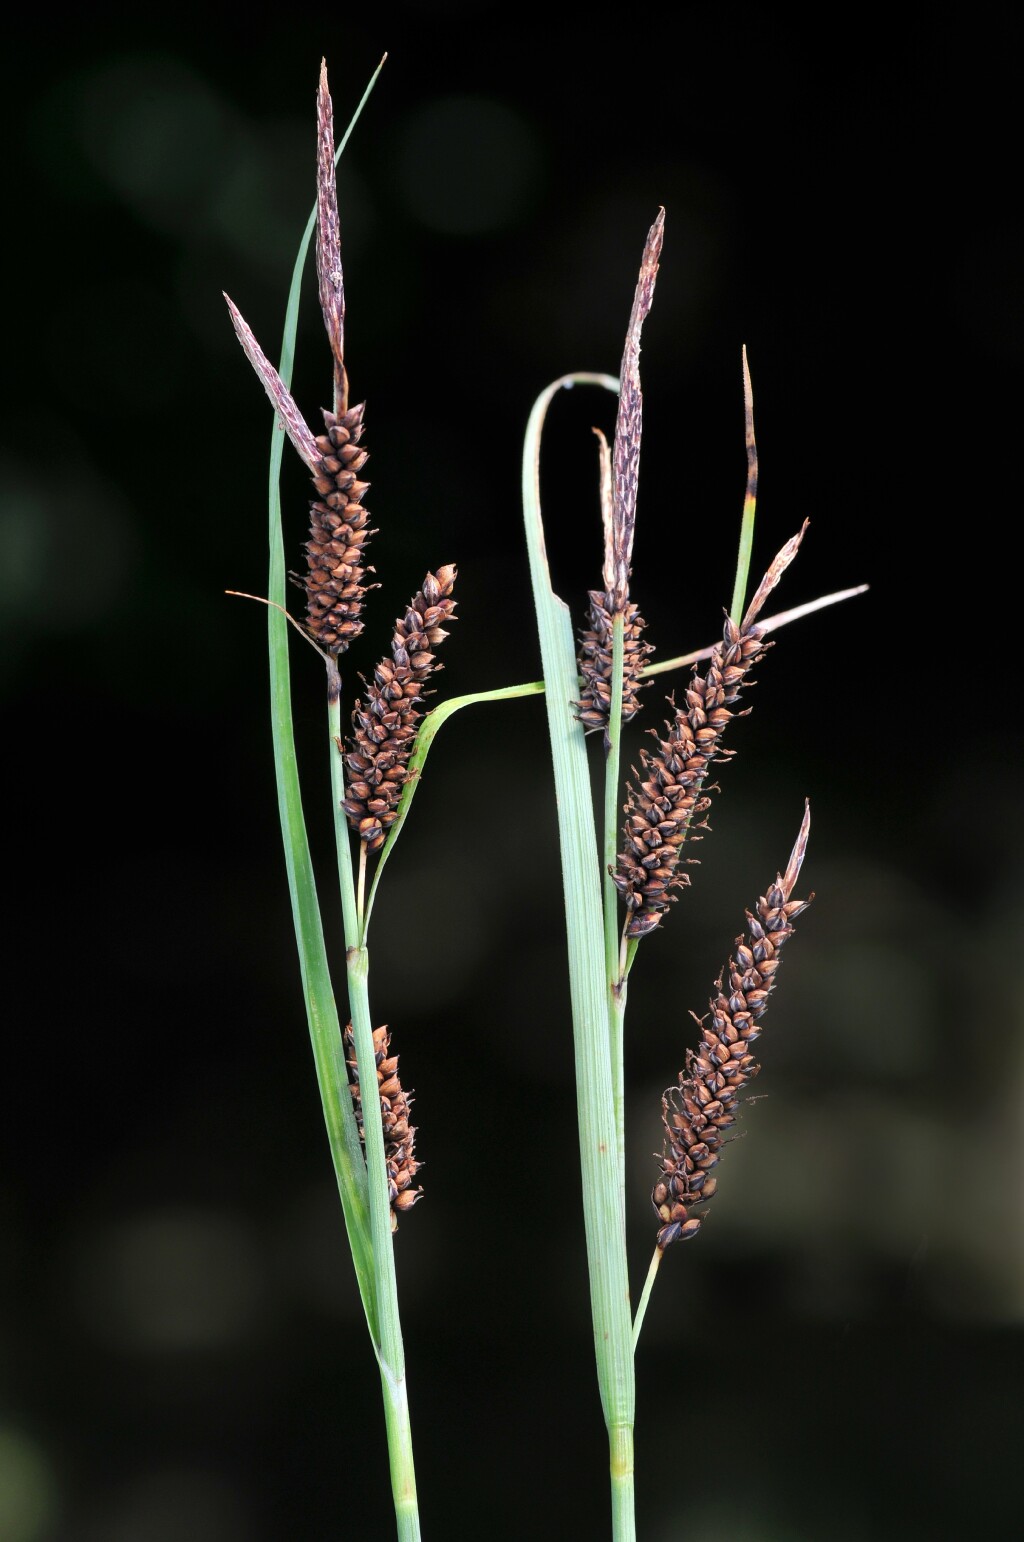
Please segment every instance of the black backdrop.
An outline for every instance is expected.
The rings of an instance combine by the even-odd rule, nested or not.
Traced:
[[[354,667],[368,669],[427,567],[458,561],[460,613],[439,685],[446,695],[536,677],[538,663],[519,513],[520,437],[535,394],[565,369],[616,370],[644,235],[660,203],[668,210],[662,268],[643,353],[646,420],[633,585],[661,657],[712,639],[728,595],[744,475],[739,347],[751,351],[762,475],[757,559],[762,565],[806,516],[813,522],[780,604],[866,581],[869,595],[786,631],[764,666],[690,891],[639,956],[629,1015],[631,1257],[638,1289],[654,1237],[648,1202],[659,1105],[742,914],[787,855],[806,793],[815,813],[806,879],[819,895],[793,944],[762,1044],[765,1068],[701,1238],[668,1254],[639,1351],[638,1501],[644,1538],[715,1542],[1013,1534],[1021,1302],[1020,826],[1014,641],[1021,314],[1019,201],[1005,166],[1021,37],[1009,9],[885,24],[857,14],[842,34],[737,4],[608,15],[407,0],[384,15],[291,12],[274,22],[210,12],[23,16],[3,60],[8,221],[1,590],[10,841],[2,1192],[0,1511],[13,1542],[211,1542],[388,1537],[392,1531],[379,1397],[332,1186],[302,1009],[274,805],[262,612],[221,592],[264,589],[267,404],[235,344],[219,293],[225,288],[275,353],[293,251],[313,196],[313,106],[322,53],[343,123],[384,49],[391,55],[343,166],[340,188],[352,390],[367,401],[378,590]],[[528,701],[466,712],[444,731],[380,899],[372,942],[374,1011],[391,1024],[416,1104],[427,1196],[396,1239],[426,1537],[607,1535],[605,1462],[586,1307],[559,875],[543,713]],[[554,573],[576,611],[601,570],[591,423],[612,424],[612,400],[577,392],[554,407],[543,474]],[[319,665],[297,644],[293,676],[327,927],[336,937]],[[309,417],[328,396],[327,355],[308,288],[295,389]],[[290,560],[304,537],[305,478],[288,465]]]

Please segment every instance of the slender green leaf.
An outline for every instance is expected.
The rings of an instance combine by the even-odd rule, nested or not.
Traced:
[[[568,609],[552,589],[546,554],[539,490],[539,445],[545,414],[554,395],[565,386],[588,383],[618,392],[618,381],[606,375],[576,374],[559,379],[538,398],[529,417],[523,456],[523,503],[532,586],[538,622],[555,782],[563,879],[574,1034],[583,1206],[598,1382],[610,1440],[614,1537],[620,1542],[633,1538],[632,1429],[635,1410],[635,1388],[623,1204],[619,1178],[618,1145],[610,1051],[599,852],[583,728],[577,718],[578,682],[575,638]]]
[[[369,895],[363,925],[363,941],[365,941],[371,911],[383,868],[399,836],[422,778],[423,767],[437,732],[450,717],[466,706],[542,694],[544,690],[543,682],[531,682],[526,684],[475,693],[452,699],[431,710],[424,718],[420,726],[408,765],[409,777],[403,788],[395,822],[392,826],[378,863]]]

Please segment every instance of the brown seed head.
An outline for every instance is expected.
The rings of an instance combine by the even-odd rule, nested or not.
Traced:
[[[696,818],[711,805],[703,790],[712,763],[732,753],[721,748],[721,740],[744,679],[766,646],[759,629],[753,627],[744,634],[727,618],[722,643],[716,648],[705,676],[695,673],[685,693],[685,705],[675,707],[674,717],[666,726],[666,737],[658,739],[658,751],[640,750],[645,779],[636,787],[629,783],[623,847],[619,854],[613,880],[629,911],[627,935],[636,939],[655,929],[675,897],[671,890],[688,885],[688,875],[677,871],[683,843],[707,826]]]
[[[310,505],[310,536],[305,546],[308,570],[304,578],[292,577],[307,593],[307,629],[321,647],[337,658],[363,630],[361,613],[368,586],[363,582],[366,574],[365,546],[372,533],[369,513],[361,504],[368,485],[359,475],[369,456],[362,443],[364,404],[358,404],[340,415],[324,410],[326,432],[315,439],[318,461],[313,480],[319,497]]]
[[[689,876],[678,871],[682,845],[707,823],[694,820],[710,806],[704,790],[711,765],[732,755],[720,744],[744,682],[768,646],[756,621],[764,602],[797,551],[803,531],[784,546],[769,568],[740,626],[727,617],[722,642],[715,647],[706,674],[695,672],[685,693],[685,705],[676,706],[663,739],[651,730],[658,743],[657,752],[640,751],[645,778],[638,787],[629,784],[623,847],[617,859],[614,882],[628,910],[627,936],[638,939],[656,928],[675,897],[671,890],[687,886]]]
[[[663,1093],[662,1110],[665,1140],[660,1175],[651,1196],[660,1224],[657,1241],[660,1249],[695,1235],[704,1217],[689,1214],[693,1207],[711,1199],[718,1183],[710,1174],[719,1161],[727,1130],[735,1123],[738,1097],[760,1068],[750,1048],[761,1033],[760,1022],[775,984],[779,951],[794,929],[792,924],[814,896],[798,902],[791,898],[806,848],[809,829],[809,809],[805,806],[804,819],[785,874],[778,877],[747,917],[747,932],[736,939],[734,950],[716,984],[708,1015],[698,1020],[703,1035],[696,1051],[687,1051],[686,1068],[679,1073],[678,1083]]]
[[[590,606],[588,617],[589,624],[582,634],[578,663],[583,682],[578,714],[586,732],[607,729],[610,715],[613,668],[613,618],[609,608],[610,602],[607,592],[594,590],[589,593]],[[623,676],[622,721],[629,722],[640,709],[641,671],[653,649],[641,636],[646,625],[636,605],[627,601],[623,613]]]
[[[316,252],[320,302],[334,366],[333,411],[324,411],[325,433],[314,437],[276,369],[269,363],[237,308],[228,300],[232,320],[243,348],[260,378],[292,442],[310,470],[318,497],[311,505],[306,576],[292,579],[306,591],[306,625],[311,638],[327,653],[337,658],[363,630],[361,615],[366,589],[365,545],[372,532],[362,500],[369,485],[358,476],[369,455],[362,445],[364,405],[348,407],[348,383],[344,360],[345,293],[341,261],[333,137],[333,113],[325,66],[322,62],[317,102],[317,203]]]
[[[412,1094],[403,1093],[398,1075],[398,1057],[389,1055],[390,1038],[385,1025],[372,1031],[383,1126],[390,1203],[392,1211],[392,1230],[397,1230],[398,1214],[411,1208],[422,1196],[422,1188],[412,1186],[416,1174],[422,1165],[414,1156],[416,1129],[408,1123]],[[365,1132],[352,1026],[350,1022],[344,1033],[347,1063],[360,1138],[365,1150]]]
[[[390,656],[375,667],[373,682],[353,710],[353,730],[345,757],[346,797],[341,806],[370,853],[380,849],[395,819],[420,718],[427,680],[438,666],[432,650],[448,635],[443,624],[454,619],[455,602],[451,599],[456,573],[455,565],[448,565],[426,575],[420,591],[413,597],[404,615],[396,619]]]

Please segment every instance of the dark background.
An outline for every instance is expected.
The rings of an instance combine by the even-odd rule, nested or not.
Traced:
[[[393,1534],[378,1384],[342,1234],[304,1024],[273,789],[262,612],[224,589],[265,590],[267,403],[235,343],[219,293],[226,288],[275,357],[292,259],[313,196],[314,90],[326,53],[340,130],[384,49],[391,53],[339,178],[352,391],[367,400],[378,591],[350,671],[369,669],[426,568],[458,561],[460,612],[439,686],[448,695],[537,677],[538,658],[518,504],[521,435],[535,394],[572,367],[616,371],[645,232],[660,203],[667,211],[664,257],[642,357],[646,418],[633,589],[661,658],[712,640],[729,593],[744,474],[739,347],[751,351],[761,463],[757,572],[806,516],[812,524],[779,604],[868,581],[869,595],[786,630],[763,667],[689,892],[639,956],[628,1014],[631,1258],[638,1290],[654,1239],[649,1202],[662,1087],[673,1078],[743,912],[786,859],[807,794],[815,814],[805,881],[819,896],[794,939],[762,1044],[764,1070],[700,1239],[667,1255],[638,1354],[638,1511],[646,1542],[773,1542],[1017,1534],[1022,1263],[1017,485],[1022,329],[1019,190],[1002,157],[1014,144],[1020,28],[1009,7],[815,24],[734,4],[609,13],[405,0],[384,14],[291,11],[274,22],[200,11],[23,16],[2,63],[9,221],[0,587],[10,839],[0,1275],[0,1531],[9,1542],[323,1542]],[[415,1102],[427,1197],[396,1238],[425,1537],[606,1536],[605,1453],[589,1341],[555,817],[540,702],[467,711],[444,730],[383,888],[371,938],[374,1013],[390,1023]],[[543,468],[554,579],[578,614],[601,569],[592,423],[613,424],[612,398],[581,391],[554,404]],[[297,643],[292,676],[328,935],[337,938],[319,664]],[[295,391],[310,421],[329,393],[329,361],[308,286]],[[291,456],[285,483],[290,559],[299,564],[307,482]]]

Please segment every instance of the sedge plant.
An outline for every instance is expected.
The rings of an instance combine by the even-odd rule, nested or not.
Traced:
[[[790,860],[756,903],[717,983],[698,1043],[662,1100],[664,1150],[653,1191],[655,1248],[637,1310],[632,1311],[626,1255],[623,1052],[627,981],[641,940],[661,925],[687,874],[682,851],[706,826],[710,768],[730,753],[721,741],[768,632],[854,593],[850,589],[766,618],[765,602],[799,549],[802,530],[780,552],[747,602],[758,472],[750,384],[744,353],[748,478],[734,591],[720,642],[653,664],[641,617],[629,594],[642,416],[639,363],[641,329],[651,306],[663,235],[663,210],[649,232],[627,334],[620,378],[583,372],[559,378],[540,395],[529,418],[524,447],[522,499],[544,679],[465,695],[424,711],[437,654],[454,616],[455,564],[431,570],[393,626],[389,649],[355,697],[341,670],[343,657],[364,629],[370,526],[363,405],[350,402],[335,167],[374,83],[375,73],[337,150],[325,64],[317,96],[316,201],[295,262],[279,365],[271,364],[234,303],[227,301],[238,339],[271,400],[277,422],[270,452],[268,622],[272,725],[279,810],[308,1026],[329,1144],[368,1334],[379,1368],[398,1538],[410,1542],[421,1536],[394,1243],[396,1229],[421,1198],[413,1125],[388,1027],[374,1024],[370,1008],[370,920],[378,884],[409,813],[433,739],[453,713],[476,703],[544,694],[550,731],[564,886],[579,1122],[582,1204],[599,1393],[609,1434],[613,1539],[635,1538],[633,1497],[634,1349],[659,1264],[668,1247],[697,1233],[738,1097],[758,1069],[753,1052],[782,947],[806,901],[793,899],[810,827],[806,807]],[[550,587],[539,495],[540,444],[547,408],[562,387],[589,384],[617,394],[618,412],[612,446],[599,435],[599,483],[604,532],[603,578],[578,640],[568,609]],[[325,751],[329,764],[343,937],[332,951],[324,934],[299,782],[289,659],[289,625],[319,654],[326,673]],[[290,391],[300,278],[314,233],[319,297],[331,359],[332,393],[321,433],[313,433]],[[291,576],[305,594],[305,619],[289,616],[279,483],[284,434],[306,465],[314,486],[304,574]],[[622,793],[621,730],[641,708],[641,688],[651,676],[693,669],[652,750],[641,750],[642,775]],[[602,831],[598,839],[586,740],[600,732],[603,750]],[[340,1009],[328,961],[333,950],[344,958],[346,1010]]]

